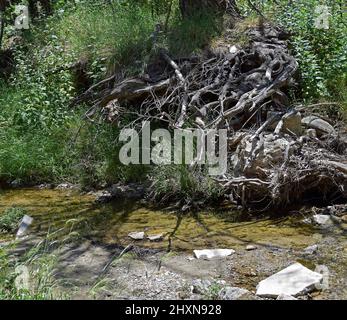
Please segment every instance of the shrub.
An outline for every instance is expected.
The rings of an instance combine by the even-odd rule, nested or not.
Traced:
[[[5,210],[1,215],[0,213],[0,232],[12,232],[16,230],[19,224],[19,223],[26,213],[25,209],[20,208],[12,207],[14,208],[9,208]]]

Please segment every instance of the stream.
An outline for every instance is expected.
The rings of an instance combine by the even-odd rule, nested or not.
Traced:
[[[226,284],[249,289],[251,298],[257,299],[253,294],[257,283],[266,277],[297,261],[314,270],[317,265],[327,266],[330,273],[330,285],[329,289],[307,298],[314,299],[347,299],[346,267],[347,263],[346,225],[324,229],[303,222],[304,215],[296,211],[286,216],[255,218],[227,210],[219,212],[200,212],[196,214],[178,214],[164,210],[150,208],[141,203],[128,200],[119,200],[103,205],[94,204],[95,196],[91,194],[82,194],[75,190],[37,189],[17,189],[0,192],[0,214],[7,208],[15,206],[23,208],[35,219],[29,231],[31,236],[44,237],[48,234],[53,234],[61,240],[66,240],[64,250],[59,253],[60,260],[57,270],[57,277],[70,285],[63,286],[73,298],[88,298],[91,293],[98,298],[122,298],[165,299],[190,298],[194,294],[190,292],[191,283],[197,279],[207,279],[212,283]],[[228,248],[234,249],[236,253],[222,261],[206,261],[193,259],[193,249]],[[95,294],[95,283],[100,277],[109,261],[129,245],[135,246],[134,254],[128,254],[112,264],[105,274],[107,284]],[[148,235],[163,235],[159,241],[141,240],[133,240],[127,235],[132,232],[144,232]],[[310,255],[303,253],[306,247],[315,244],[319,246],[318,253]],[[11,239],[0,235],[0,243]],[[255,245],[255,250],[246,250],[247,245]]]

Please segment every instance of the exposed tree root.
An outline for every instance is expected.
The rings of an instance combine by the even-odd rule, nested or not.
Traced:
[[[347,197],[347,176],[346,141],[340,138],[333,127],[324,128],[326,121],[320,122],[314,119],[316,127],[312,126],[310,122],[302,122],[305,110],[293,108],[287,96],[288,90],[295,85],[294,79],[299,65],[288,51],[284,32],[268,25],[264,25],[249,32],[251,40],[249,47],[240,48],[231,44],[226,52],[210,53],[204,56],[173,60],[170,54],[162,50],[158,56],[158,66],[149,65],[148,74],[114,83],[114,77],[105,80],[91,88],[73,103],[79,103],[83,101],[94,102],[88,116],[99,110],[106,114],[109,121],[121,122],[124,115],[131,114],[135,116],[132,125],[140,124],[144,120],[153,120],[165,122],[169,128],[227,129],[229,133],[229,169],[227,174],[216,179],[229,195],[230,201],[248,206],[265,202],[272,205],[282,205],[290,203],[301,202],[310,192],[331,198]],[[161,70],[161,76],[149,70]]]

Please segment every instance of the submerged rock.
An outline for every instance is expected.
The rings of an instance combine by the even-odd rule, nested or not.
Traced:
[[[163,234],[158,234],[156,235],[148,235],[147,238],[151,241],[159,241],[163,239]]]
[[[323,277],[321,274],[312,271],[299,263],[296,263],[263,280],[258,284],[256,293],[258,296],[265,297],[277,298],[281,294],[287,295],[296,296],[310,292],[314,290],[319,286],[322,281]]]
[[[203,259],[207,260],[214,259],[223,258],[229,256],[234,253],[235,253],[235,250],[231,249],[205,249],[203,250],[194,250],[193,252],[197,259]]]
[[[248,251],[256,250],[258,248],[256,246],[252,245],[247,245],[246,248],[247,252]]]
[[[143,240],[145,236],[145,233],[143,232],[132,232],[127,235],[134,240]]]
[[[241,299],[245,295],[250,293],[247,289],[236,287],[225,287],[220,291],[218,295],[220,300],[237,300]]]

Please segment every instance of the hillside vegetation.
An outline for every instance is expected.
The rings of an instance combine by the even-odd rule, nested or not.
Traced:
[[[1,56],[10,55],[10,72],[1,72],[0,85],[0,182],[8,184],[36,184],[46,182],[58,183],[62,181],[78,183],[87,188],[118,182],[141,181],[149,179],[161,182],[156,184],[161,194],[174,186],[175,192],[189,194],[198,190],[212,197],[220,197],[219,191],[209,178],[202,180],[183,166],[159,168],[138,165],[126,167],[120,164],[118,158],[119,144],[117,140],[120,127],[97,120],[89,121],[84,115],[90,106],[81,104],[71,108],[71,101],[93,85],[113,74],[119,81],[143,72],[155,57],[156,47],[165,48],[174,59],[203,54],[206,50],[220,46],[227,29],[235,44],[246,45],[249,41],[246,31],[253,27],[268,23],[279,25],[290,34],[291,51],[299,63],[299,71],[296,88],[288,92],[292,103],[298,105],[311,106],[327,116],[342,121],[346,110],[346,46],[347,42],[346,15],[342,1],[326,1],[329,11],[329,28],[317,28],[315,23],[320,12],[314,11],[321,2],[317,0],[294,1],[264,1],[260,3],[247,1],[236,1],[241,19],[236,21],[226,13],[222,16],[199,10],[187,19],[182,18],[179,1],[150,0],[106,1],[52,1],[51,15],[42,11],[32,22],[28,30],[17,31],[12,27],[13,14],[9,8],[5,13],[9,22],[5,25]],[[161,30],[153,48],[153,33],[159,22]]]

